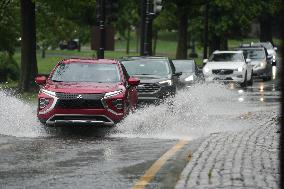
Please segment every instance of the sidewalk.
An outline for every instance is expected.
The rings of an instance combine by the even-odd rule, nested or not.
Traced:
[[[280,130],[279,126],[276,122],[277,118],[274,113],[274,116],[269,118],[268,122],[260,124],[254,123],[259,126],[252,127],[246,130],[238,132],[230,132],[214,134],[204,141],[198,150],[193,154],[192,158],[183,171],[179,181],[176,186],[176,189],[187,189],[222,188],[279,188],[279,183],[280,173],[278,153],[279,153],[279,144]]]

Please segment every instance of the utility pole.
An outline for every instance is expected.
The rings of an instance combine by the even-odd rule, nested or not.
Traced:
[[[203,59],[206,59],[207,58],[208,50],[208,18],[209,4],[208,0],[206,0],[205,8],[204,21],[204,44],[203,55]]]
[[[152,26],[153,20],[157,14],[161,11],[162,7],[162,0],[141,0],[141,23],[140,28],[141,26],[140,42],[140,55],[143,56],[151,56],[152,54]]]
[[[141,14],[140,31],[140,56],[144,56],[145,54],[145,50],[144,46],[145,40],[145,34],[146,36],[145,32],[146,18],[146,14],[147,0],[140,0],[141,4],[141,10],[140,8]]]
[[[99,22],[100,38],[100,45],[98,50],[97,51],[97,57],[98,59],[102,59],[104,58],[105,42],[105,0],[99,0],[98,3],[99,8],[97,10],[99,11],[98,18]]]

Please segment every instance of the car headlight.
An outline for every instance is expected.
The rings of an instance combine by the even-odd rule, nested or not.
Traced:
[[[48,106],[48,105],[50,101],[50,99],[46,98],[40,98],[39,101],[39,109],[43,109]]]
[[[193,81],[194,80],[194,76],[192,75],[188,76],[190,77],[185,78],[185,81]]]
[[[173,80],[166,80],[164,81],[160,81],[159,84],[171,86],[173,84],[172,81]]]
[[[123,91],[124,90],[120,89],[118,90],[106,93],[104,96],[104,98],[110,98],[117,95],[121,94]]]
[[[204,73],[207,73],[211,70],[209,68],[205,67],[203,70]]]
[[[52,97],[56,97],[56,93],[55,92],[44,89],[41,89],[41,92],[47,95]]]
[[[265,67],[265,62],[261,62],[260,65],[260,67]]]
[[[238,67],[238,72],[241,72],[245,69],[243,67]]]

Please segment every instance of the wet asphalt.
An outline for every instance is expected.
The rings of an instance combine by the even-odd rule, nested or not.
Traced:
[[[179,139],[164,139],[152,137],[146,138],[120,136],[113,136],[111,133],[114,128],[62,128],[58,129],[48,128],[44,128],[49,134],[45,136],[33,137],[19,137],[3,135],[0,134],[0,188],[93,188],[131,188],[152,164],[177,143]],[[234,84],[228,84],[230,89],[239,95],[239,99],[240,103],[247,103],[248,106],[255,107],[279,106],[280,100],[280,87],[278,78],[264,83],[262,80],[256,79],[253,85],[244,89]],[[144,188],[173,188],[181,172],[190,158],[190,156],[200,145],[204,138],[198,138],[191,141],[169,159],[158,172],[150,183]]]

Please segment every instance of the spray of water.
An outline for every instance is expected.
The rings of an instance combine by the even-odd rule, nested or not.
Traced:
[[[241,115],[254,111],[257,106],[253,106],[254,110],[249,107],[245,102],[240,101],[240,97],[246,100],[246,95],[243,90],[241,93],[236,90],[231,90],[225,85],[213,83],[205,84],[192,85],[192,87],[178,92],[176,96],[168,99],[163,103],[157,106],[152,105],[140,109],[126,117],[124,121],[117,125],[111,133],[110,137],[128,137],[159,138],[170,139],[191,138],[189,139],[205,136],[211,133],[247,128],[248,121],[240,119]],[[52,134],[41,125],[37,119],[36,114],[36,104],[27,103],[12,95],[0,88],[0,135],[7,135],[19,137],[30,137],[47,136]]]
[[[1,121],[0,130],[0,134],[5,135],[20,137],[35,137],[44,135],[44,131],[41,125],[37,120],[36,115],[36,106],[25,102],[17,98],[12,95],[6,90],[0,89],[0,123]]]
[[[152,105],[139,110],[135,113],[130,115],[121,123],[117,127],[117,132],[115,136],[124,137],[142,137],[157,138],[174,139],[187,138],[191,139],[208,135],[208,134],[218,132],[232,130],[239,130],[247,127],[248,123],[241,119],[238,118],[249,111],[246,104],[239,101],[240,96],[235,90],[231,90],[225,85],[214,83],[202,84],[196,85],[182,91],[179,91],[177,95],[171,99],[166,100],[166,101],[158,106]]]

